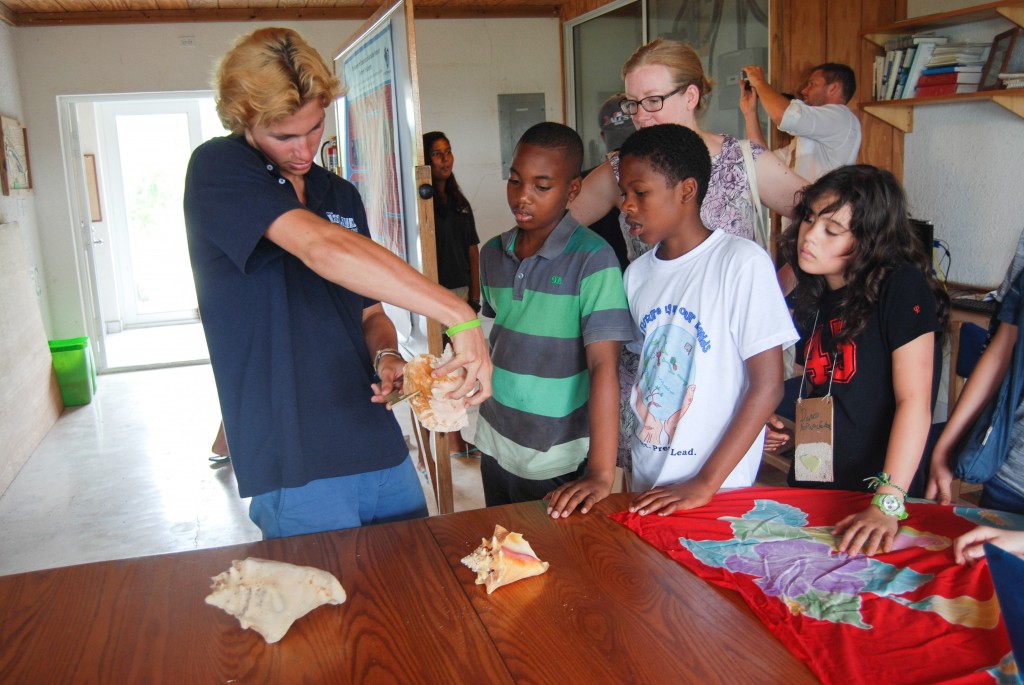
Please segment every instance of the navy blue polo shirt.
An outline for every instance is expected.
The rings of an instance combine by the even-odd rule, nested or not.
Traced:
[[[247,497],[286,487],[298,487],[318,479],[358,474],[400,465],[408,451],[396,419],[381,405],[371,403],[372,363],[363,338],[362,312],[375,302],[321,278],[297,258],[264,237],[266,230],[282,213],[303,208],[339,226],[368,236],[365,210],[355,187],[314,164],[306,177],[307,204],[302,206],[290,182],[281,176],[279,169],[240,135],[209,140],[193,152],[185,182],[184,205],[188,243],[199,303],[240,495]]]

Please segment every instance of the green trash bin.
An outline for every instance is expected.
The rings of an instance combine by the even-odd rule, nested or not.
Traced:
[[[49,344],[54,368],[56,372],[62,396],[65,406],[75,406],[89,404],[96,390],[96,382],[95,369],[88,337],[79,337],[70,339],[50,340]]]

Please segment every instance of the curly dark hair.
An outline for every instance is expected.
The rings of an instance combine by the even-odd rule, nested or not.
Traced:
[[[660,124],[640,129],[628,137],[620,149],[620,160],[633,156],[647,161],[657,172],[665,177],[669,186],[673,186],[688,178],[694,178],[698,186],[698,202],[702,202],[708,189],[711,171],[711,161],[708,149],[701,136],[688,128],[675,124]]]
[[[472,211],[470,203],[461,190],[453,172],[445,184],[444,199],[444,209],[465,213]],[[422,135],[425,160],[428,164],[433,144],[439,140],[443,140],[450,145],[450,140],[442,131],[432,131]]]
[[[818,213],[831,213],[848,204],[851,210],[850,228],[854,243],[844,274],[847,287],[837,309],[845,325],[833,340],[834,344],[853,338],[864,330],[872,313],[877,307],[881,285],[892,272],[904,264],[911,264],[924,274],[935,296],[937,315],[944,335],[949,322],[950,301],[945,289],[932,272],[931,262],[910,225],[905,192],[891,172],[868,165],[850,165],[833,170],[803,190],[796,208],[796,221],[787,228],[779,243],[785,260],[792,265],[798,280],[795,302],[795,318],[803,330],[811,329],[822,295],[828,287],[824,276],[807,274],[800,269],[797,258],[799,230],[803,222],[812,212],[811,206],[821,201],[827,203]]]

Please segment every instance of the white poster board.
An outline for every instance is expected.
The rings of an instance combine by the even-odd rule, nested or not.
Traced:
[[[374,240],[429,276],[436,273],[432,240],[426,255],[417,214],[416,166],[422,163],[414,42],[411,23],[411,1],[401,0],[381,7],[334,56],[335,70],[348,92],[336,102],[341,174],[358,188],[366,208],[371,235]],[[398,332],[401,345],[413,353],[426,352],[426,322],[421,316],[388,305],[384,305]],[[428,261],[434,270],[423,269]]]

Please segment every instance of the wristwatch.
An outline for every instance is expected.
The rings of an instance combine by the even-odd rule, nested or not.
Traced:
[[[902,499],[898,495],[878,493],[872,497],[871,504],[877,506],[884,514],[897,517],[901,521],[905,520],[908,516]]]

